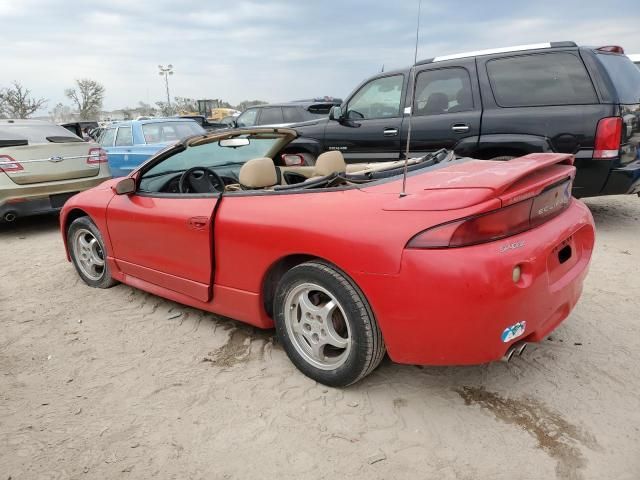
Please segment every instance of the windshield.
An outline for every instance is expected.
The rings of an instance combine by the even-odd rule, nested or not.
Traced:
[[[628,57],[621,55],[603,53],[597,55],[599,60],[603,64],[609,75],[614,85],[617,92],[619,102],[623,104],[635,104],[640,103],[640,70],[631,61]]]
[[[147,123],[142,125],[142,129],[146,144],[169,142],[176,141],[189,136],[200,134],[205,134],[206,132],[198,123],[193,120],[182,121],[184,122],[175,121],[167,122]]]
[[[283,136],[270,134],[255,134],[253,135],[241,135],[233,138],[245,138],[249,139],[249,144],[235,147],[221,146],[218,141],[194,146],[190,146],[159,163],[144,173],[140,185],[141,191],[151,191],[149,182],[154,178],[173,173],[180,173],[194,167],[206,167],[217,170],[219,174],[228,167],[235,166],[234,170],[239,168],[242,164],[253,158],[265,157],[276,143],[282,141]]]
[[[46,137],[68,137],[70,142],[77,142],[82,140],[65,128],[54,124],[45,124],[6,124],[0,125],[0,139],[27,139],[29,144],[38,144],[51,143]]]

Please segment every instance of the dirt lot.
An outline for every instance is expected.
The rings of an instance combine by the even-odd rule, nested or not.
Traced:
[[[588,200],[598,227],[597,249],[582,300],[570,318],[550,338],[512,362],[462,368],[427,368],[393,365],[387,360],[374,374],[348,390],[329,389],[302,376],[293,368],[272,335],[120,285],[106,292],[85,287],[64,257],[55,217],[34,218],[0,229],[0,480],[149,478],[174,479],[320,478],[417,479],[639,479],[640,467],[640,199],[633,196]]]

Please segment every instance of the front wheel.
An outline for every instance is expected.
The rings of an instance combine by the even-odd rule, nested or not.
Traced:
[[[110,269],[106,261],[106,252],[103,240],[99,230],[91,220],[87,217],[80,217],[73,221],[69,227],[67,233],[67,244],[72,261],[79,275],[87,285],[96,288],[109,288],[119,283],[111,277]]]
[[[276,329],[278,338],[290,359],[302,373],[323,384],[336,387],[346,386],[356,382],[370,373],[378,366],[385,353],[385,347],[380,330],[369,305],[361,291],[342,273],[332,266],[321,262],[311,261],[294,267],[284,275],[279,285],[274,304]]]

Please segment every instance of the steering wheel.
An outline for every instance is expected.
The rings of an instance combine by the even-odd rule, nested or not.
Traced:
[[[222,179],[216,172],[209,168],[205,167],[192,167],[185,171],[180,177],[178,187],[180,193],[203,193],[224,192],[225,185]]]

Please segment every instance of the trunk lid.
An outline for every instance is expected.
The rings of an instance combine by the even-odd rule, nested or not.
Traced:
[[[90,150],[99,148],[98,144],[74,141],[69,143],[57,143],[35,144],[0,149],[0,162],[13,162],[20,167],[4,168],[4,172],[16,184],[23,185],[55,181],[77,179],[97,176],[100,171],[100,163],[88,163],[88,159]]]
[[[428,170],[407,177],[406,197],[399,197],[402,180],[366,187],[362,190],[374,193],[383,193],[393,195],[385,205],[384,210],[425,211],[437,211],[461,209],[487,202],[491,202],[491,208],[504,207],[540,195],[545,189],[568,181],[569,188],[575,175],[574,158],[572,154],[536,153],[517,158],[507,162],[480,160],[459,161],[452,165],[439,167],[435,170]]]

